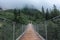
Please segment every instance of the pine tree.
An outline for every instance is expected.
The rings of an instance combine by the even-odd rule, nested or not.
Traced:
[[[45,19],[45,13],[43,5],[42,7],[42,14]]]
[[[49,18],[49,12],[47,7],[46,12],[46,20],[50,19]]]
[[[55,7],[57,6],[53,5],[53,10],[51,12],[51,16],[52,18],[58,16],[59,14],[59,10]]]
[[[17,9],[14,9],[14,13],[13,11],[14,15],[14,19],[13,19],[16,23],[17,21]]]
[[[20,17],[20,8],[17,13],[17,20],[19,23]]]
[[[42,5],[42,13],[44,14],[45,13],[44,8]]]

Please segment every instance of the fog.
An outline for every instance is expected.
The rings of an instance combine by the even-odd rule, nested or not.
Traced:
[[[54,4],[56,5],[59,10],[60,8],[60,0],[0,0],[0,7],[4,8],[2,9],[7,9],[18,8],[22,8],[26,6],[33,7],[34,8],[41,9],[41,8],[43,5],[45,9],[48,8],[52,8]]]

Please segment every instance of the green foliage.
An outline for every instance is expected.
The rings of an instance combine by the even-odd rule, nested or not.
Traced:
[[[53,10],[51,12],[51,17],[55,17],[59,15],[60,14],[58,9],[57,9],[55,5],[53,5]]]
[[[60,35],[59,29],[58,31],[59,27],[58,24],[56,24],[51,21],[49,21],[48,24],[47,28],[48,32],[47,31],[48,35],[47,33],[48,39],[49,40],[59,40],[59,38],[60,36],[57,35]]]
[[[46,20],[49,20],[50,18],[50,14],[48,9],[46,9],[46,15],[45,13]]]
[[[0,16],[14,21],[18,23],[19,22],[23,24],[24,22],[24,24],[29,21],[35,22],[36,23],[40,23],[42,21],[52,19],[52,18],[57,16],[60,15],[60,13],[58,9],[57,9],[55,5],[54,5],[52,10],[50,12],[47,8],[46,11],[46,13],[43,6],[42,7],[42,11],[35,9],[26,7],[20,10],[21,9],[12,9],[8,10],[0,11]],[[22,16],[21,17],[21,15],[22,15]]]
[[[20,23],[20,24],[27,24],[32,21],[32,23],[37,23],[37,24],[40,24],[40,22],[43,22],[43,23],[40,25],[39,26],[41,26],[42,25],[43,27],[45,27],[45,25],[42,25],[42,24],[44,24],[44,21],[50,20],[48,20],[60,15],[60,11],[56,7],[54,4],[53,9],[51,11],[49,9],[46,9],[46,13],[43,6],[42,6],[42,11],[36,9],[33,9],[33,8],[28,8],[28,7],[26,7],[20,10],[20,9],[8,9],[8,10],[2,10],[2,11],[0,11],[0,17],[8,19],[12,21],[15,21],[16,22],[16,24]],[[48,29],[47,30],[48,30],[48,38],[49,40],[55,40],[55,38],[57,38],[57,40],[60,40],[59,38],[60,36],[59,35],[60,35],[60,33],[57,33],[58,31],[60,31],[60,18],[54,20],[48,21],[48,24],[45,24],[49,26],[47,27]],[[7,30],[4,30],[5,32],[4,32],[5,34],[3,36],[6,35],[6,39],[5,40],[8,40],[9,39],[9,40],[12,40],[12,36],[11,35],[13,34],[11,33],[12,32],[12,25],[11,25],[12,23],[10,24],[9,23],[5,23],[5,26],[2,28]],[[20,27],[22,26],[19,25],[19,27],[18,26],[16,26],[16,30],[17,31],[16,34],[18,34],[19,31],[22,31],[20,30],[21,29]],[[45,38],[46,35],[42,34],[44,32],[45,33],[44,31],[41,33]],[[2,34],[2,32],[0,32],[0,34],[2,36],[1,34]],[[39,33],[42,31],[39,31]],[[21,33],[19,33],[20,35]],[[19,35],[16,35],[19,36]],[[1,28],[0,29],[1,29]],[[20,28],[20,29],[19,28]],[[45,30],[45,29],[44,29]],[[0,30],[1,31],[1,30]],[[10,32],[9,32],[10,31]],[[5,32],[6,32],[6,33]],[[57,35],[58,34],[58,35]],[[54,37],[54,38],[53,38]],[[58,37],[58,38],[57,37]],[[7,38],[8,38],[8,39]],[[4,39],[3,40],[4,40]]]

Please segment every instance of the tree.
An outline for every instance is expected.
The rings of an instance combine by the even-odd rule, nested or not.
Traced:
[[[51,16],[52,18],[58,16],[59,14],[59,10],[55,7],[57,6],[53,5],[53,10],[51,12]]]
[[[21,10],[19,8],[18,12],[18,16],[20,16],[20,14]]]
[[[20,17],[20,8],[17,13],[17,20],[19,23]]]
[[[54,4],[54,10],[55,16],[56,16],[60,15],[58,14],[58,10]]]
[[[42,13],[44,14],[45,13],[44,8],[42,5]]]
[[[13,19],[16,23],[17,21],[17,9],[14,9],[14,19]]]
[[[49,14],[48,7],[46,10],[46,14],[45,17],[46,15],[46,20],[48,20],[50,16]]]
[[[1,6],[0,9],[1,10],[2,10]]]
[[[45,17],[45,13],[43,5],[42,7],[42,13],[43,17]]]

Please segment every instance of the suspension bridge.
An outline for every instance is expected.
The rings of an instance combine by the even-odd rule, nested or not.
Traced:
[[[33,24],[30,23],[27,26],[26,30],[16,40],[46,40],[47,39],[47,36],[46,36],[46,39],[44,39],[41,35],[39,35],[39,33],[35,31],[34,27],[33,27]],[[12,22],[14,24],[13,21],[9,20],[10,19],[2,18],[1,16],[0,19],[1,20],[5,22],[5,21]],[[53,20],[58,18],[60,18],[60,16],[58,16],[51,19],[50,20]],[[14,34],[14,26],[13,26],[13,34]],[[47,35],[47,31],[46,31],[46,35]],[[13,38],[15,40],[14,37]],[[48,20],[49,21],[49,20]],[[47,27],[46,28],[47,28]],[[13,36],[14,36],[14,35]]]
[[[23,34],[19,36],[16,40],[46,40],[40,35],[38,35],[40,34],[36,32],[32,24],[30,22],[27,26],[27,27]]]

